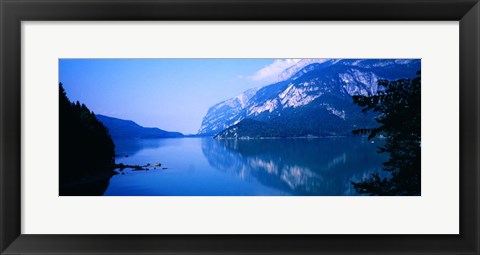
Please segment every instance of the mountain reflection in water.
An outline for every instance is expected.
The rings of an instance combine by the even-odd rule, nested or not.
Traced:
[[[116,164],[145,166],[145,170],[137,170],[130,168],[116,170],[118,174],[112,177],[104,194],[108,196],[282,196],[287,195],[312,196],[330,196],[357,195],[351,184],[351,180],[360,180],[376,171],[381,172],[382,164],[386,159],[387,155],[377,153],[377,146],[381,141],[373,143],[361,137],[302,139],[217,140],[208,137],[199,138],[145,139],[116,141]]]
[[[299,139],[260,139],[242,140],[228,139],[222,140],[206,139],[202,140],[202,150],[210,165],[218,170],[233,174],[246,181],[257,182],[269,187],[284,191],[293,195],[356,195],[351,186],[351,181],[361,179],[375,172],[381,172],[382,164],[386,159],[386,155],[378,154],[377,147],[365,138],[339,137],[337,138]]]

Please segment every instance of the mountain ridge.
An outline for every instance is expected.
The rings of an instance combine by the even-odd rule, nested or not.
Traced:
[[[249,93],[247,103],[243,105],[237,104],[227,108],[211,107],[204,118],[199,134],[207,130],[218,138],[227,138],[227,134],[233,135],[231,131],[223,132],[236,125],[238,132],[238,124],[247,119],[252,119],[264,123],[268,123],[269,128],[284,129],[279,133],[283,136],[338,136],[351,135],[351,130],[364,126],[370,126],[375,124],[373,114],[363,114],[358,106],[353,103],[352,95],[373,95],[383,88],[378,87],[377,81],[384,79],[390,80],[402,78],[413,78],[422,65],[419,59],[364,59],[360,60],[352,59],[313,59],[298,62],[285,70],[295,70],[295,72],[289,71],[286,80],[255,89],[255,93]],[[246,131],[247,125],[242,125],[244,133],[253,134],[253,130]],[[235,97],[219,103],[214,106],[224,105]],[[263,126],[256,123],[256,127]]]
[[[157,138],[173,138],[184,137],[183,133],[177,132],[166,131],[158,128],[148,127],[143,127],[131,120],[127,120],[103,115],[99,114],[96,114],[97,119],[105,125],[109,132],[110,136],[114,139],[134,139]]]

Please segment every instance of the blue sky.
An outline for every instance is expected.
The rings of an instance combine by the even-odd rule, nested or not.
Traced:
[[[293,64],[297,60],[253,59],[59,59],[59,82],[62,82],[70,100],[86,104],[88,108],[96,113],[118,118],[132,120],[145,127],[156,127],[170,131],[177,131],[187,134],[196,134],[209,107],[219,102],[237,95],[250,88],[266,85],[273,81],[280,71]]]

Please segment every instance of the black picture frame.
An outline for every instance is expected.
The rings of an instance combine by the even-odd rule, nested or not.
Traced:
[[[254,254],[279,253],[305,254],[309,253],[326,254],[480,254],[479,215],[479,120],[480,5],[477,0],[256,0],[15,0],[0,0],[1,37],[0,110],[0,247],[1,254],[202,254]],[[86,20],[105,21],[154,20],[251,20],[255,21],[332,20],[358,20],[385,21],[389,20],[434,21],[452,20],[460,22],[460,235],[454,235],[29,235],[21,234],[21,27],[21,21],[44,21],[81,21]]]

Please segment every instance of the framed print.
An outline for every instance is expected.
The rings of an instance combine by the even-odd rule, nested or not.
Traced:
[[[196,59],[83,59],[59,59],[60,98],[59,133],[59,196],[66,196],[338,196],[376,195],[381,196],[421,196],[421,117],[421,59],[252,59],[248,58]],[[405,105],[382,109],[388,117],[379,117],[365,102],[381,97],[384,105],[391,101],[397,102],[401,94],[405,94]],[[259,68],[253,75],[235,73],[248,71]],[[144,127],[136,122],[149,123],[158,128]],[[401,152],[408,149],[413,152],[406,158]],[[383,161],[391,167],[381,172]],[[120,71],[124,74],[123,83],[117,79]],[[98,131],[93,132],[78,127],[86,126]],[[209,80],[220,73],[226,77]],[[390,128],[385,124],[378,127],[378,123],[394,123]],[[228,98],[218,103],[215,98]],[[124,101],[127,94],[135,96]],[[405,138],[404,133],[415,133]],[[386,153],[378,153],[379,147]],[[83,171],[92,168],[92,173]]]
[[[1,226],[0,253],[5,254],[41,253],[80,254],[109,253],[155,254],[178,253],[225,253],[412,254],[416,253],[479,254],[479,226],[478,122],[479,5],[477,1],[266,1],[74,1],[1,1],[1,48]]]

